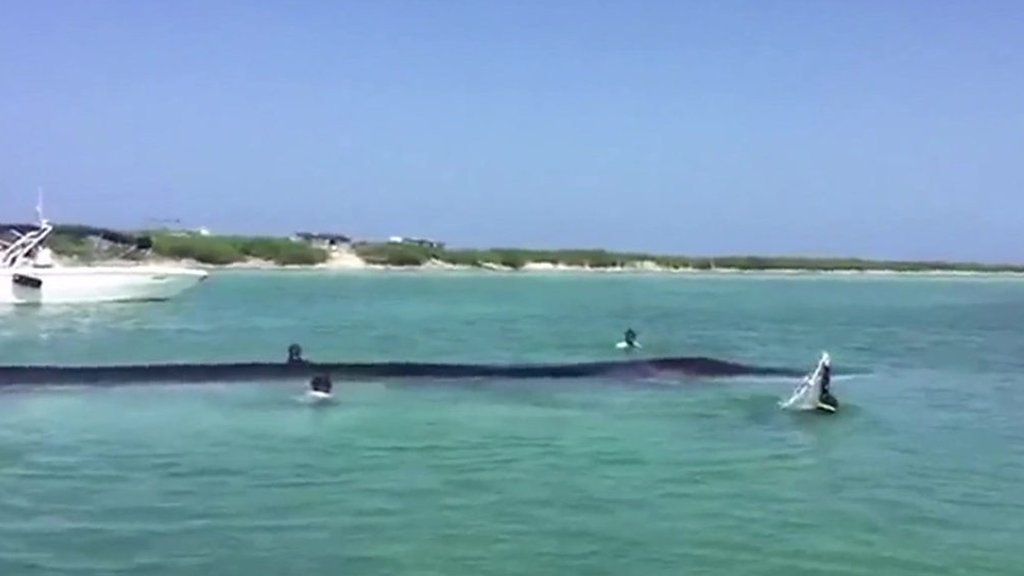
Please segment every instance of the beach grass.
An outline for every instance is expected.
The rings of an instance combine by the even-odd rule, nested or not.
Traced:
[[[935,272],[1024,273],[1024,265],[961,262],[873,260],[856,258],[745,256],[697,257],[610,251],[602,249],[570,249],[548,250],[511,248],[467,249],[439,248],[405,244],[363,242],[352,245],[355,255],[368,265],[406,268],[417,267],[435,263],[458,267],[518,270],[532,266],[604,270],[627,269],[692,270],[863,272]],[[164,258],[194,261],[213,266],[231,265],[256,260],[283,266],[292,265],[305,266],[322,264],[328,260],[328,251],[283,237],[181,234],[164,231],[142,232],[152,238],[152,253]],[[49,242],[55,253],[85,261],[116,257],[118,252],[95,241],[99,229],[87,226],[57,226]]]
[[[85,261],[94,261],[112,258],[125,258],[134,259],[142,256],[125,246],[103,241],[104,237],[113,238],[122,243],[133,244],[141,235],[152,239],[152,253],[158,256],[171,259],[190,260],[209,265],[226,265],[245,262],[252,259],[260,260],[280,265],[314,265],[324,263],[328,257],[327,251],[286,238],[263,236],[223,236],[173,233],[164,231],[157,231],[125,233],[84,225],[61,225],[56,227],[48,242],[51,249],[57,254]]]
[[[272,262],[279,265],[314,265],[326,262],[327,251],[285,238],[264,237],[179,235],[158,233],[153,235],[153,251],[158,255],[170,258],[189,259],[206,264],[217,265],[226,265],[254,259]]]
[[[723,269],[756,271],[789,270],[851,272],[884,271],[909,272],[1024,272],[1023,265],[967,263],[956,262],[871,260],[855,258],[773,257],[748,256],[702,257],[673,256],[611,251],[595,249],[539,250],[507,248],[480,249],[442,249],[398,244],[367,243],[355,245],[356,254],[369,264],[398,267],[423,266],[433,261],[456,266],[479,267],[497,266],[512,269],[520,269],[530,264],[545,264],[562,267],[598,269],[639,268],[651,267],[673,270],[702,270]]]

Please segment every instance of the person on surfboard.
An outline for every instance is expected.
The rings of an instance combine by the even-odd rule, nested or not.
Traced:
[[[313,376],[310,382],[310,387],[311,391],[329,395],[332,390],[332,383],[329,375],[325,374]]]
[[[624,342],[628,348],[638,348],[637,334],[632,328],[628,328],[624,335]]]
[[[831,366],[830,360],[823,362],[823,364],[820,379],[820,384],[819,403],[835,408],[839,402],[835,399],[830,392]]]

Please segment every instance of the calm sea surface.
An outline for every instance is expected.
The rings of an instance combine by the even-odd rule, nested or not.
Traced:
[[[704,355],[750,363],[810,370],[823,348],[831,352],[840,377],[833,387],[843,406],[836,416],[783,412],[776,407],[795,384],[783,379],[689,380],[649,383],[602,380],[518,382],[368,381],[342,384],[334,405],[315,407],[302,403],[303,382],[20,389],[0,391],[0,574],[171,574],[674,575],[683,574],[1024,575],[1024,281],[997,279],[797,278],[580,275],[222,273],[180,299],[168,303],[0,310],[0,364],[263,360],[283,359],[288,343],[300,342],[308,358],[351,361],[560,362],[622,358],[612,345],[632,325],[650,356]]]

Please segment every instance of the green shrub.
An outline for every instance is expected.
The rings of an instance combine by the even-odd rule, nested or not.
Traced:
[[[324,250],[282,238],[181,235],[159,234],[154,237],[154,252],[165,257],[184,259],[192,259],[202,263],[214,265],[224,265],[243,261],[250,258],[274,262],[279,265],[314,265],[326,261],[328,255]]]
[[[180,259],[191,259],[202,263],[214,265],[224,265],[243,261],[246,256],[234,245],[224,238],[211,236],[180,236],[165,234],[154,236],[154,244],[153,249],[156,254],[169,258]]]
[[[327,258],[327,252],[304,243],[294,242],[288,239],[274,238],[247,238],[243,239],[236,239],[238,250],[248,257],[274,262],[280,265],[313,265],[323,263]]]
[[[913,272],[936,270],[945,271],[1024,272],[1024,265],[929,262],[872,261],[854,258],[831,258],[732,256],[713,258],[693,258],[635,253],[619,253],[596,249],[540,250],[508,248],[447,250],[410,245],[370,243],[354,246],[356,254],[370,264],[407,267],[423,265],[434,259],[456,265],[479,267],[491,264],[519,270],[529,263],[546,263],[569,266],[599,268],[626,267],[652,261],[663,268],[708,270],[714,267],[747,270],[776,270],[785,269],[835,271],[887,270]],[[328,256],[326,251],[283,238],[259,237],[180,235],[157,232],[153,237],[153,251],[160,256],[178,259],[190,259],[210,265],[225,265],[254,258],[273,262],[280,265],[312,265],[324,262]],[[48,243],[55,253],[87,260],[110,257],[123,257],[124,250],[104,250],[105,244],[95,242],[91,238],[109,232],[92,226],[58,226]]]
[[[509,268],[517,270],[522,268],[528,263],[528,259],[526,255],[520,252],[504,250],[506,251],[499,251],[493,252],[497,260],[493,263]]]
[[[433,252],[429,249],[417,246],[390,244],[362,244],[355,247],[356,254],[370,264],[394,266],[418,266],[426,263],[433,258]]]
[[[55,253],[60,255],[73,257],[78,259],[87,260],[94,259],[95,256],[93,247],[86,238],[69,234],[56,232],[48,238],[48,247]]]

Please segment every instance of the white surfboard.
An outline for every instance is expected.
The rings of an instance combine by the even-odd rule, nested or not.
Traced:
[[[330,393],[319,391],[311,390],[306,393],[307,397],[311,402],[316,403],[321,403],[330,401],[334,397]]]
[[[630,346],[626,341],[621,341],[614,346],[618,349],[641,349],[642,347],[639,342],[635,342],[633,346]]]

